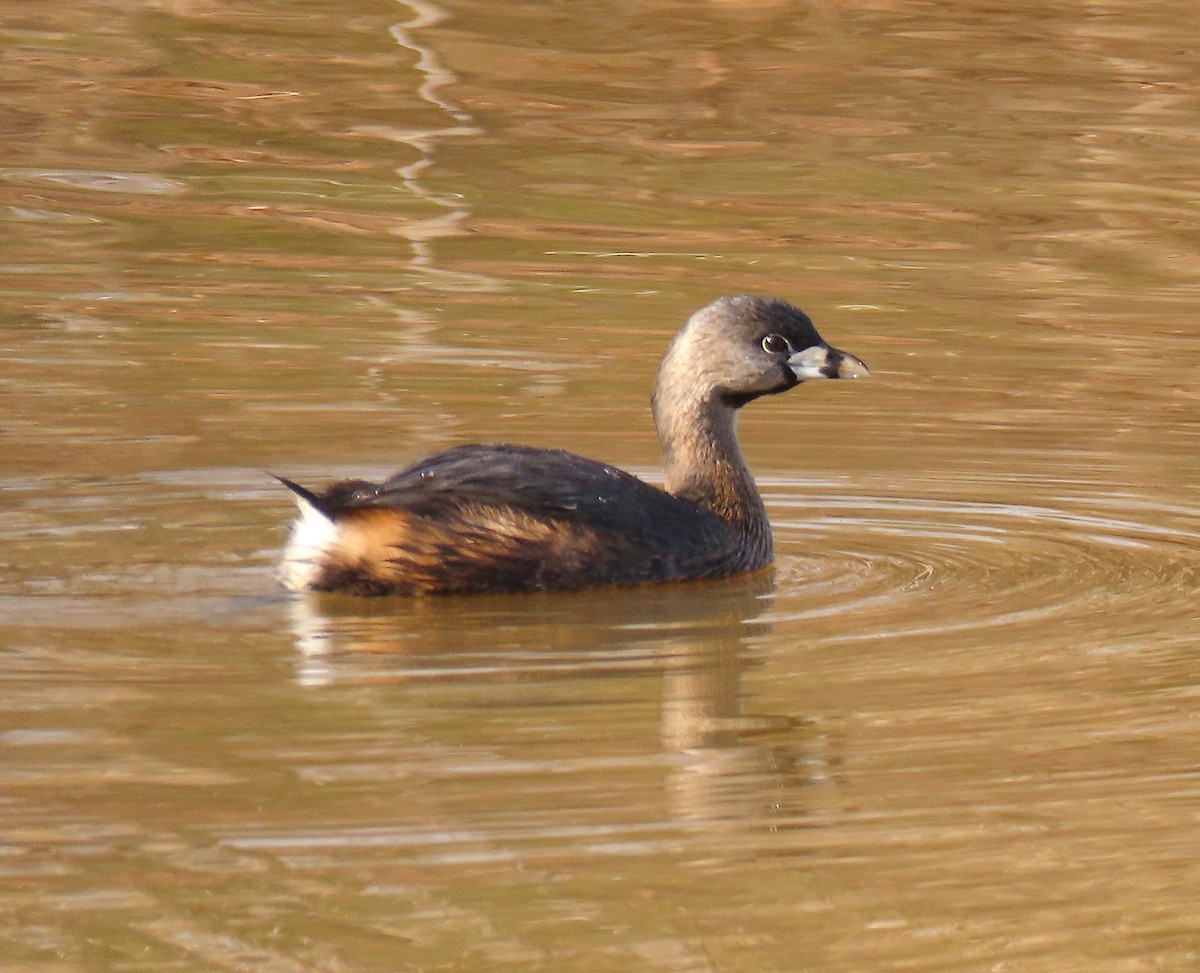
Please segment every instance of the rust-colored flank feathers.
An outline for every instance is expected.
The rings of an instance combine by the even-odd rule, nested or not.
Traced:
[[[763,504],[740,452],[735,433],[736,409],[762,395],[780,393],[810,378],[858,377],[868,373],[860,360],[825,344],[806,315],[785,301],[743,295],[719,300],[693,315],[671,345],[660,368],[653,401],[655,422],[664,451],[665,489],[658,488],[616,468],[563,451],[508,445],[465,445],[433,454],[379,484],[348,479],[317,493],[282,478],[300,507],[281,565],[281,581],[289,590],[338,591],[361,595],[410,595],[497,591],[560,590],[683,579],[717,578],[765,567],[774,557],[770,529]]]

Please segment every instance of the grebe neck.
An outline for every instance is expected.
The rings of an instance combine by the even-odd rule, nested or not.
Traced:
[[[667,381],[660,381],[652,403],[654,419],[664,454],[665,485],[668,492],[706,508],[736,526],[757,544],[764,544],[769,559],[771,536],[765,507],[739,447],[736,431],[738,408],[715,390],[670,381],[667,375]]]

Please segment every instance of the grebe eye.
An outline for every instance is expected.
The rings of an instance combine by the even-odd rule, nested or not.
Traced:
[[[772,333],[766,336],[762,339],[761,344],[764,350],[770,354],[781,354],[790,350],[790,346],[787,340],[780,335]]]

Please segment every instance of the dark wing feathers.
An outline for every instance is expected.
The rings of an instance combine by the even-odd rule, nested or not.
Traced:
[[[482,543],[476,511],[500,511],[554,526],[558,540],[512,547],[505,555],[494,549],[490,557],[541,560],[539,571],[560,570],[584,583],[660,579],[673,576],[723,574],[732,566],[723,563],[722,553],[739,547],[732,527],[717,515],[688,501],[680,499],[621,470],[567,452],[508,445],[484,446],[461,446],[431,455],[378,485],[356,484],[339,498],[337,504],[346,515],[383,508],[400,512],[432,527],[439,524],[452,530],[443,538],[455,549],[442,551],[447,564],[465,559],[474,539]],[[550,586],[576,586],[563,579]],[[468,570],[461,562],[456,570]]]
[[[418,515],[436,515],[448,507],[479,505],[508,508],[532,515],[587,522],[592,527],[638,534],[658,534],[697,529],[697,518],[719,529],[727,526],[719,517],[616,468],[568,452],[507,445],[457,447],[433,455],[400,472],[376,488],[372,496],[355,496],[350,505],[382,505],[403,509]]]

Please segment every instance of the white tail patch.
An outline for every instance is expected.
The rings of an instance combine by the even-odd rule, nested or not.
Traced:
[[[333,521],[302,496],[295,496],[300,513],[294,523],[282,557],[279,573],[280,580],[284,587],[291,591],[309,590],[316,582],[322,569],[331,559],[339,539],[339,528]]]

